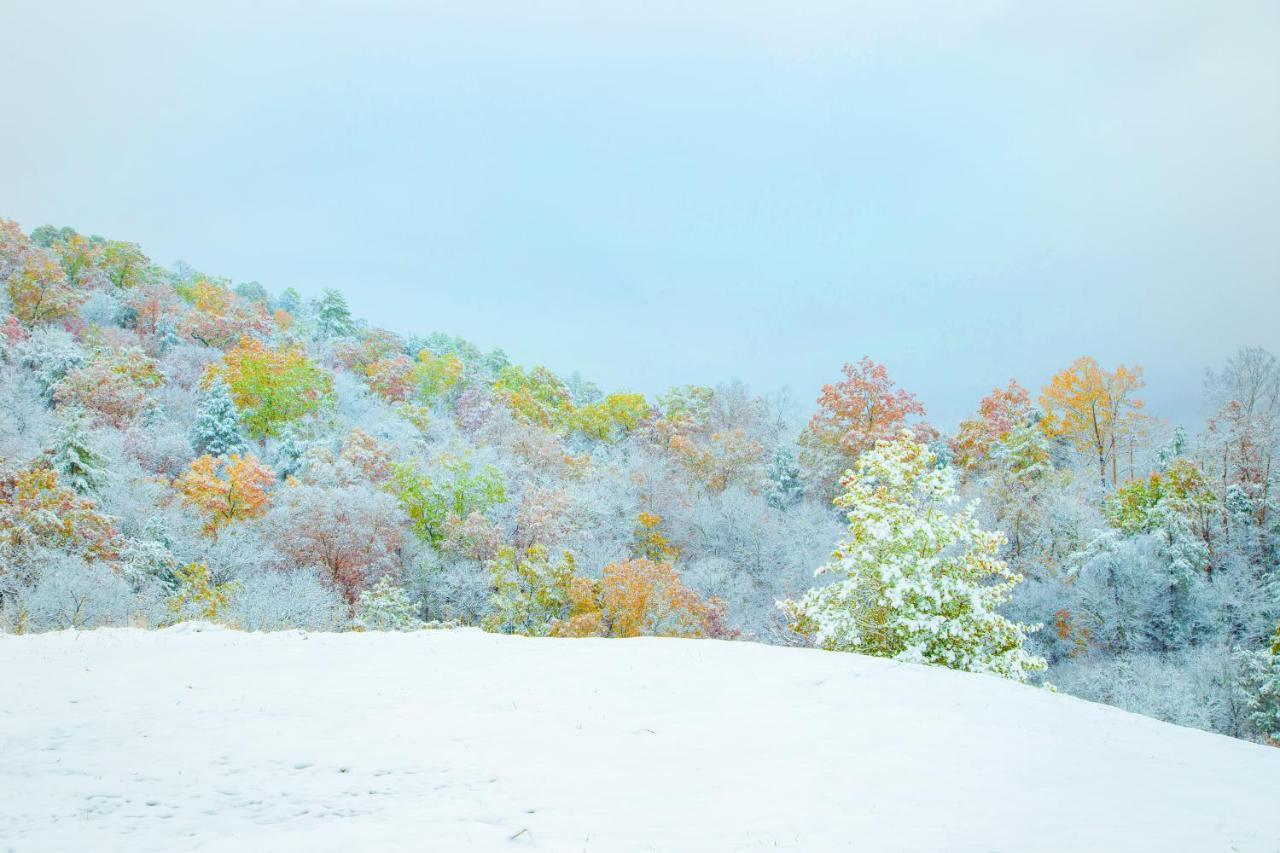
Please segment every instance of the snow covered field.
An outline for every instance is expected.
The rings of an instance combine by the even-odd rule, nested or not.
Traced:
[[[248,634],[187,626],[158,632],[118,630],[0,638],[0,850],[564,850],[812,850],[1153,851],[1280,850],[1280,752],[989,678],[835,653],[689,640],[545,640],[489,635],[470,630],[407,634]]]

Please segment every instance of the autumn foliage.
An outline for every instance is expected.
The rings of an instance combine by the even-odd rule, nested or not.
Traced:
[[[0,478],[0,554],[7,556],[32,547],[54,548],[77,554],[88,559],[109,561],[118,556],[120,543],[114,519],[100,513],[94,500],[83,497],[59,481],[57,473],[50,468],[32,467]]]
[[[570,584],[568,617],[551,628],[553,636],[576,637],[596,636],[613,637],[661,636],[672,637],[704,637],[717,635],[721,630],[720,605],[718,601],[705,602],[692,590],[683,584],[672,564],[640,558],[619,562],[605,567],[599,581],[576,576]]]
[[[1130,449],[1142,425],[1142,402],[1135,393],[1144,386],[1142,367],[1118,366],[1114,372],[1105,371],[1092,357],[1083,357],[1056,375],[1041,392],[1040,403],[1045,415],[1040,425],[1048,436],[1065,438],[1080,452],[1088,454],[1095,459],[1101,484],[1105,487],[1108,482],[1108,462],[1110,466],[1110,485],[1115,486],[1119,482],[1118,458],[1125,449]]]
[[[1032,409],[1029,393],[1015,380],[1011,379],[1006,388],[996,388],[980,401],[977,414],[961,423],[950,444],[953,455],[953,464],[962,469],[972,469],[986,461],[994,446],[1006,439],[1012,429],[1030,417]]]
[[[332,378],[326,371],[310,360],[300,346],[289,344],[273,349],[255,338],[243,337],[237,346],[225,353],[222,364],[211,367],[205,378],[206,383],[217,377],[223,378],[229,386],[245,427],[254,438],[263,438],[276,435],[282,425],[319,410],[329,399],[332,393]]]
[[[844,364],[844,379],[836,383],[824,385],[817,401],[820,410],[812,417],[801,441],[806,450],[806,461],[817,470],[830,491],[835,489],[844,470],[851,468],[862,453],[875,447],[877,441],[894,441],[912,416],[924,416],[925,408],[914,394],[898,387],[889,376],[886,367],[865,356],[855,364]]]
[[[205,529],[211,536],[233,521],[258,517],[264,513],[268,504],[267,488],[276,480],[273,472],[253,456],[233,454],[224,459],[205,455],[193,460],[188,471],[174,483],[174,488],[179,491],[187,502],[203,514],[206,519]]]

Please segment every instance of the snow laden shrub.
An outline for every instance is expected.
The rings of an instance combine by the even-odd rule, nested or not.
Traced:
[[[106,626],[127,624],[132,620],[147,621],[147,602],[134,595],[127,580],[104,563],[85,560],[79,555],[52,550],[41,550],[38,554],[38,569],[26,584],[9,590],[0,600],[0,629],[15,633],[71,629],[89,629]]]
[[[234,454],[243,455],[248,451],[248,444],[241,425],[239,412],[232,397],[230,388],[222,378],[214,378],[201,396],[198,405],[196,419],[190,430],[191,445],[197,454],[218,457]]]
[[[190,620],[219,621],[232,599],[241,589],[236,581],[216,582],[212,573],[206,565],[199,563],[190,563],[176,571],[178,590],[167,600],[171,623]]]
[[[569,613],[566,621],[554,620],[550,632],[553,636],[570,637],[604,636],[611,637],[662,636],[692,638],[733,636],[733,632],[727,628],[723,603],[715,599],[705,602],[692,590],[683,584],[672,564],[644,559],[634,559],[605,566],[599,581],[574,576],[569,587]]]
[[[841,579],[828,586],[812,589],[799,599],[780,602],[794,630],[824,649],[861,653],[976,672],[994,673],[1020,682],[1047,664],[1022,648],[1033,627],[1009,621],[996,611],[1022,579],[997,557],[1004,535],[983,530],[974,518],[974,503],[953,514],[947,509],[957,501],[952,471],[937,468],[935,454],[905,431],[896,441],[881,441],[859,458],[856,472],[847,473],[842,483],[846,491],[834,503],[847,512],[848,529],[829,561],[817,574],[834,574]]]
[[[576,565],[572,552],[564,551],[559,561],[553,561],[545,547],[534,544],[521,557],[513,548],[505,548],[488,564],[493,592],[491,601],[492,611],[483,623],[484,630],[492,632],[521,634],[528,636],[547,636],[553,625],[569,613],[570,591],[575,575]]]
[[[375,631],[411,631],[420,629],[424,623],[417,616],[415,606],[404,589],[387,577],[383,577],[371,588],[360,593],[357,616],[352,625],[358,630]]]
[[[270,631],[296,629],[320,631],[338,630],[346,624],[350,608],[338,592],[329,585],[317,571],[301,568],[288,571],[256,568],[237,575],[240,590],[228,604],[224,612],[225,621],[247,631]]]

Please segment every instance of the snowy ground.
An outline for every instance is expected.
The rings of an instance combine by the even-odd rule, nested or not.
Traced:
[[[994,679],[855,656],[736,643],[674,640],[540,640],[488,635],[471,630],[410,634],[248,634],[183,627],[163,632],[120,630],[0,638],[0,850],[542,850],[584,851],[811,850],[1152,851],[1280,850],[1280,752]]]

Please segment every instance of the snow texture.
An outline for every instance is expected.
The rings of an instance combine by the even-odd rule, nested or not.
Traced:
[[[1280,751],[1184,728],[996,678],[839,653],[698,640],[529,639],[466,630],[404,633],[244,633],[194,625],[157,632],[121,629],[0,637],[0,756],[0,850],[261,850],[282,851],[421,850],[678,851],[767,849],[901,851],[1274,851],[1280,848]]]

